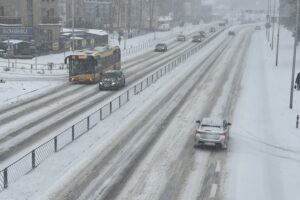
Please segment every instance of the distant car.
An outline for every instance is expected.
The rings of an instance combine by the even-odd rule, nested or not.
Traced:
[[[192,42],[197,42],[198,43],[202,41],[202,37],[199,35],[195,35],[197,36],[193,36]]]
[[[178,35],[177,37],[177,41],[186,41],[186,36],[181,34],[182,35]]]
[[[165,24],[161,24],[157,29],[159,31],[169,31],[171,28],[170,24],[166,23]]]
[[[120,88],[125,86],[125,77],[122,71],[120,70],[110,70],[112,71],[107,71],[102,74],[99,84],[99,90],[110,89],[120,89]]]
[[[195,132],[194,137],[194,147],[198,147],[202,145],[213,145],[219,147],[223,149],[227,149],[228,145],[229,135],[229,128],[231,125],[231,123],[228,123],[226,120],[218,118],[203,118],[200,122],[200,120],[196,121],[199,125]]]
[[[255,30],[261,30],[261,26],[257,26],[256,25]]]
[[[215,27],[211,27],[210,30],[210,32],[216,32],[216,28]]]
[[[234,31],[229,31],[228,34],[230,36],[235,36],[236,35]]]
[[[204,31],[199,31],[200,36],[203,38],[207,37],[206,36],[206,32]]]
[[[166,52],[167,50],[167,45],[164,43],[160,43],[155,46],[155,50],[153,51],[158,52]]]

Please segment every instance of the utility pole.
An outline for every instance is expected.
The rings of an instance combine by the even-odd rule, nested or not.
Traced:
[[[271,0],[268,0],[268,23],[270,23],[270,12],[271,4]],[[268,43],[270,39],[270,28],[268,28],[267,35]]]
[[[276,60],[275,65],[278,66],[278,60],[279,46],[280,31],[280,10],[278,10],[278,26],[277,37],[277,41],[276,56]]]
[[[139,19],[139,29],[141,30],[142,29],[143,17],[143,0],[140,0],[140,7],[139,16],[140,14]]]
[[[273,11],[272,24],[273,24],[272,29],[272,37],[271,50],[273,50],[273,45],[274,47],[273,43],[274,45],[274,32],[275,18],[275,14],[276,0],[274,0],[273,5]]]
[[[74,6],[74,0],[72,0],[72,52],[74,52],[75,45],[74,44],[74,9],[75,11]]]
[[[294,42],[294,49],[293,58],[292,73],[291,82],[290,99],[290,104],[289,108],[292,109],[293,107],[293,99],[294,83],[295,68],[296,60],[296,52],[297,48],[298,34],[298,30],[299,14],[299,0],[297,0],[297,10],[296,19],[295,32],[294,37],[295,35]]]
[[[8,37],[8,42],[7,53],[6,51],[7,55],[8,65],[8,70],[10,67],[10,58],[11,50],[10,37]]]
[[[131,29],[131,14],[132,4],[132,0],[128,0],[128,4],[127,15],[127,27],[128,33]]]

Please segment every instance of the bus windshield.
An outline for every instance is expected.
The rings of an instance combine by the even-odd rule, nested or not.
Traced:
[[[73,75],[83,74],[87,74],[94,73],[95,64],[96,64],[95,60],[91,59],[70,59],[70,73]]]

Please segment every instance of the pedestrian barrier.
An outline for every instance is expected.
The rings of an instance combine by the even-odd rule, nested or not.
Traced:
[[[47,158],[54,153],[58,152],[78,138],[87,132],[101,121],[105,120],[108,117],[114,112],[121,108],[125,104],[130,101],[130,99],[144,90],[154,83],[159,79],[171,71],[180,64],[186,61],[189,57],[193,55],[200,50],[203,46],[214,38],[223,31],[220,31],[200,44],[199,44],[191,49],[187,50],[183,53],[175,58],[167,64],[163,66],[153,73],[130,88],[124,92],[119,96],[89,115],[85,118],[79,121],[72,126],[57,135],[53,138],[36,148],[0,171],[0,192],[7,188],[9,184],[14,182],[23,175],[27,174],[33,170],[39,165]]]

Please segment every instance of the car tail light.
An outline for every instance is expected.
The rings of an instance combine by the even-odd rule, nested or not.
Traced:
[[[195,134],[202,135],[200,134],[204,134],[204,132],[196,131]]]
[[[221,134],[220,135],[220,139],[225,139],[226,137],[225,133]]]

